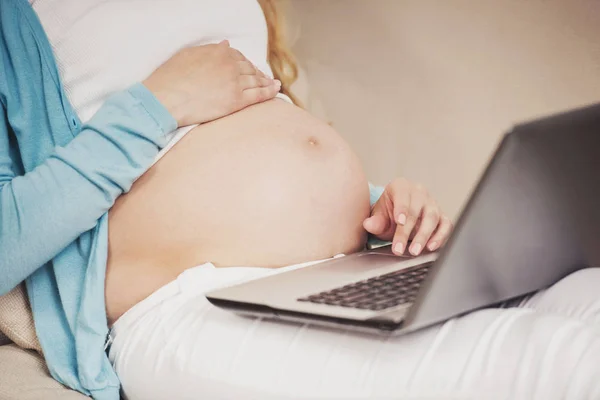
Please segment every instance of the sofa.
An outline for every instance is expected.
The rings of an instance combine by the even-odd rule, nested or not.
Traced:
[[[50,377],[42,357],[34,351],[30,350],[24,350],[15,344],[0,345],[0,399],[5,400],[84,400],[89,398],[77,392],[68,389],[63,386]]]
[[[23,283],[9,293],[0,297],[0,400],[84,400],[89,398],[77,392],[68,389],[51,378],[41,354],[41,349],[36,337],[31,314]]]
[[[380,185],[399,174],[423,182],[436,196],[449,215],[456,217],[501,134],[517,121],[600,100],[600,47],[599,2],[594,0],[546,1],[506,0],[502,2],[459,0],[444,2],[433,0],[293,0],[288,4],[289,36],[301,65],[301,75],[295,89],[310,111],[330,122],[347,138],[362,160],[369,178]],[[35,337],[20,338],[14,330],[0,338],[0,400],[24,399],[71,400],[87,398],[52,381],[35,345]],[[3,314],[17,318],[27,306],[22,293],[12,293],[12,300],[1,299],[0,304],[11,304]],[[31,316],[10,322],[23,332],[31,331]]]

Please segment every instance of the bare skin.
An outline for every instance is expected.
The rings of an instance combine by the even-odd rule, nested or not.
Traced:
[[[119,198],[109,214],[109,258],[106,281],[107,314],[111,323],[131,307],[165,284],[174,279],[185,269],[207,262],[223,267],[238,265],[276,267],[357,251],[364,247],[366,236],[362,223],[370,214],[368,185],[359,160],[344,140],[328,125],[295,106],[278,99],[273,99],[196,128],[185,137],[152,168],[136,182],[129,193]]]

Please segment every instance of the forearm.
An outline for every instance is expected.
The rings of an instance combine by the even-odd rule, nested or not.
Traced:
[[[75,138],[67,146],[56,149],[55,153],[35,169],[22,176],[10,176],[10,168],[5,168],[0,174],[0,285],[0,294],[5,293],[55,256],[82,233],[94,227],[98,219],[109,210],[118,196],[129,189],[133,183],[149,166],[164,143],[165,134],[176,128],[176,122],[148,91],[143,86],[135,86],[130,90],[113,95]]]

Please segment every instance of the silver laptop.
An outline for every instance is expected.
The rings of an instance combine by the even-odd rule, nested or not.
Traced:
[[[240,314],[350,328],[385,333],[403,333],[429,326],[477,309],[493,306],[546,287],[580,268],[600,267],[600,104],[518,125],[503,138],[468,202],[447,245],[439,252],[413,258],[393,255],[389,246],[369,250],[306,267],[277,274],[207,293],[207,299],[215,305]]]

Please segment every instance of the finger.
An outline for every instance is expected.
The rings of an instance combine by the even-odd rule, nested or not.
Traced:
[[[390,236],[388,240],[392,240],[392,249],[398,255],[403,254],[406,247],[406,242],[399,233],[402,231],[398,228],[406,224],[410,202],[410,185],[407,180],[397,179],[387,185],[384,194],[389,199],[391,204],[386,207],[392,212],[389,212],[388,219],[395,221],[392,226],[393,230],[389,234]]]
[[[229,53],[232,58],[237,61],[240,61],[247,60],[245,56],[238,50],[234,48],[230,48]]]
[[[243,91],[242,96],[243,103],[248,106],[249,105],[265,101],[274,98],[279,91],[281,86],[280,81],[274,81],[274,83],[268,86],[262,87],[249,88]]]
[[[394,247],[400,254],[400,251],[404,252],[411,234],[415,227],[426,202],[426,198],[420,192],[411,192],[410,204],[408,207],[405,224],[401,225],[399,224],[393,239]]]
[[[414,226],[408,239],[410,241],[412,241],[414,237],[419,230],[421,225],[422,218],[418,218],[417,221]]]
[[[254,65],[250,61],[246,60],[240,60],[242,61],[237,61],[238,68],[241,75],[257,75],[257,76],[265,78],[265,76],[260,74],[259,73],[259,72]]]
[[[410,184],[404,180],[396,180],[387,188],[390,192],[393,202],[393,215],[395,222],[399,225],[405,225],[407,221],[409,213],[409,206],[411,201]]]
[[[404,254],[406,248],[407,240],[404,234],[403,226],[397,224],[396,226],[392,241],[392,249],[395,254],[400,255]]]
[[[388,187],[373,207],[371,211],[371,216],[366,219],[363,223],[363,227],[370,233],[376,235],[378,239],[387,241],[392,240],[395,230],[396,224],[393,215],[393,201],[390,194],[393,193],[393,188]]]
[[[255,75],[240,75],[239,77],[239,81],[241,89],[244,90],[253,88],[262,87],[263,85],[260,81],[259,77]]]
[[[423,210],[419,225],[417,229],[415,229],[416,233],[413,239],[409,250],[411,254],[415,255],[415,256],[420,254],[436,229],[440,221],[440,212],[436,202],[431,201],[426,204]]]
[[[448,239],[453,229],[453,225],[451,221],[447,216],[443,215],[440,219],[440,221],[436,231],[430,239],[427,246],[430,251],[434,251],[444,245]]]
[[[267,78],[262,78],[255,75],[240,75],[239,80],[240,86],[242,90],[246,90],[256,88],[260,88],[264,87],[275,86],[275,82]]]
[[[225,39],[218,43],[218,45],[220,45],[226,47],[230,47],[230,43],[229,40]]]
[[[270,78],[272,77],[266,75],[263,71],[255,67],[257,72],[259,76],[270,79],[274,79],[275,78]]]
[[[386,236],[392,237],[394,225],[388,216],[383,213],[378,213],[374,212],[372,216],[364,220],[363,225],[364,229],[369,233],[377,236],[385,240]]]

